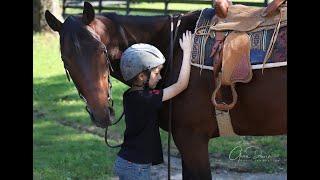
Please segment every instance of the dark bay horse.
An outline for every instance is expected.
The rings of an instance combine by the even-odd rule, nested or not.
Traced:
[[[71,77],[80,93],[86,99],[88,108],[95,118],[102,119],[105,124],[110,124],[112,119],[108,101],[108,90],[109,86],[108,79],[109,74],[122,82],[127,84],[121,76],[119,65],[121,54],[126,48],[135,43],[148,43],[158,47],[168,60],[169,55],[170,31],[170,16],[124,16],[110,13],[95,15],[93,8],[90,4],[85,2],[82,15],[70,16],[63,23],[56,19],[50,12],[46,11],[46,19],[50,27],[59,33],[60,39],[61,53]],[[208,143],[211,138],[219,137],[219,131],[215,114],[215,109],[210,99],[215,86],[212,73],[208,70],[203,70],[200,76],[198,68],[192,66],[189,85],[185,91],[173,99],[172,128],[173,139],[181,154],[183,170],[183,179],[211,179],[211,175],[208,148]],[[237,104],[230,112],[233,127],[236,134],[260,136],[287,134],[287,67],[265,68],[263,75],[260,70],[253,70],[253,78],[249,84],[237,84],[238,100]],[[201,11],[195,11],[182,15],[181,24],[178,30],[177,40],[187,29],[193,32]],[[164,76],[164,82],[169,78],[177,80],[182,60],[182,53],[178,41],[174,41],[174,48],[172,77]],[[160,128],[168,130],[168,102],[165,102],[160,117]],[[113,69],[111,73],[107,63],[111,63]],[[164,69],[169,65],[165,62]],[[175,24],[178,18],[173,18]],[[162,77],[167,73],[162,72]]]

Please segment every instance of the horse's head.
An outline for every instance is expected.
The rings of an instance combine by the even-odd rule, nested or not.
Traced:
[[[109,92],[111,85],[109,82],[110,70],[110,61],[107,54],[106,44],[107,38],[102,35],[101,28],[103,28],[100,21],[95,18],[94,10],[91,4],[85,2],[82,16],[69,16],[63,24],[48,11],[45,12],[46,21],[53,30],[59,32],[60,38],[60,43],[61,57],[65,67],[67,75],[69,73],[80,95],[87,104],[87,109],[93,122],[98,126],[103,128],[111,124],[111,123],[114,118],[114,112],[110,98],[111,94]]]

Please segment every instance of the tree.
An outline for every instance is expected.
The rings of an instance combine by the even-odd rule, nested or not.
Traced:
[[[51,31],[51,30],[46,21],[44,15],[46,10],[48,10],[58,18],[59,20],[63,22],[62,11],[62,1],[60,0],[33,0],[33,30],[34,32],[47,31]]]

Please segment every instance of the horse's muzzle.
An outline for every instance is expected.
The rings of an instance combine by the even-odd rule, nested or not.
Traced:
[[[105,117],[101,118],[94,115],[94,112],[93,114],[87,106],[86,105],[86,109],[88,113],[90,116],[91,121],[98,127],[102,128],[106,128],[106,127],[110,126],[115,119],[115,112],[113,108],[112,107],[108,107],[107,112]]]

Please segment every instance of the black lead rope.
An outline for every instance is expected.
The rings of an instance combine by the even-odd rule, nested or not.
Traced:
[[[171,117],[172,111],[172,101],[170,98],[169,103],[169,112],[168,129],[168,148],[167,152],[168,164],[168,180],[170,180],[171,175],[170,170],[171,166],[170,161],[170,153],[171,135],[171,127],[172,115]],[[171,64],[167,64],[171,67],[169,68],[172,68],[173,52],[173,27],[174,23],[173,20],[173,16],[171,16],[171,23],[170,40],[170,46],[169,63]],[[169,79],[169,83],[171,83],[170,80],[170,78]],[[172,72],[171,70],[170,72]],[[168,76],[170,77],[172,76]]]
[[[174,17],[172,17],[176,15],[170,16],[171,20],[171,24],[170,43],[170,48],[169,61],[168,66],[169,64],[170,68],[173,68],[173,57],[174,43],[176,40],[177,34],[179,27],[182,15],[180,14],[178,14],[178,19],[175,31],[173,36],[174,24]],[[167,154],[168,158],[168,180],[170,180],[170,170],[171,166],[170,159],[170,147],[171,141],[172,123],[172,99],[170,99],[169,102],[169,111],[168,130],[168,150]],[[170,77],[172,77],[173,73],[172,69],[170,69],[169,76]],[[169,78],[169,84],[171,84],[172,78],[171,79]]]
[[[118,145],[114,145],[114,146],[109,144],[108,141],[108,127],[110,126],[107,126],[105,132],[105,142],[108,147],[112,148],[116,148],[120,147],[123,143],[122,143]],[[110,125],[111,126],[115,125],[122,119],[124,115],[124,110],[118,120]],[[111,95],[110,91],[111,93],[112,84],[110,78],[110,73],[109,74],[108,83],[109,83],[110,89],[109,96],[111,96]],[[107,62],[109,67],[109,73],[110,71],[110,70],[113,71],[114,71],[112,67],[111,62],[109,60],[109,58]],[[113,103],[114,103],[111,97],[111,105],[113,108]],[[106,57],[108,58],[107,51],[105,50]]]
[[[106,143],[108,147],[112,148],[116,148],[121,146],[122,144],[122,143],[118,145],[115,145],[113,146],[108,143],[107,134],[108,128],[109,126],[106,127],[105,136],[105,143]],[[124,111],[116,122],[110,125],[111,126],[115,125],[116,124],[123,118],[124,114]]]

